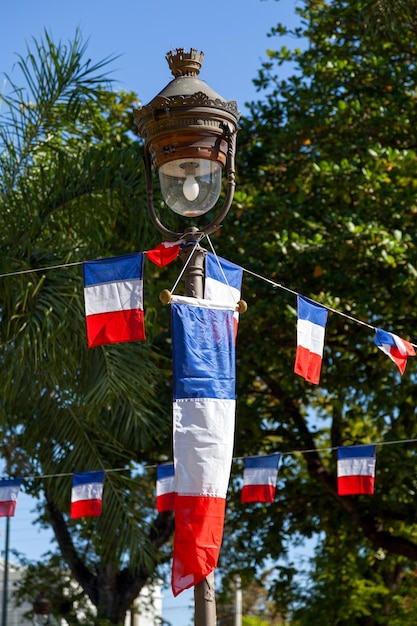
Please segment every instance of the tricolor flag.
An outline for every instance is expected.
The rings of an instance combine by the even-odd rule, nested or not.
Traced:
[[[18,478],[16,479],[8,479],[0,480],[0,517],[10,517],[14,516],[21,484],[23,479]]]
[[[214,300],[222,302],[226,304],[236,305],[241,298],[241,290],[243,271],[241,267],[225,259],[218,257],[211,253],[207,253],[205,260],[205,275],[204,298],[208,300]],[[235,310],[234,316],[235,324],[235,334],[236,336],[239,314]]]
[[[306,298],[298,295],[297,347],[294,371],[306,380],[315,384],[319,384],[324,344],[325,330],[328,314],[328,310],[322,306],[317,304]]]
[[[175,502],[175,528],[172,573],[172,588],[174,596],[197,584],[216,568],[222,539],[226,498],[232,460],[235,417],[235,377],[234,306],[224,307],[203,299],[184,298],[182,304],[179,297],[173,298],[171,308],[173,351],[173,437],[176,493]]]
[[[157,465],[156,499],[156,507],[158,512],[162,512],[172,510],[174,509],[175,499],[175,485],[174,464],[172,463]]]
[[[90,516],[100,516],[102,511],[102,497],[105,471],[92,471],[90,472],[77,473],[73,475],[73,480],[71,496],[71,519]]]
[[[277,477],[281,455],[278,452],[270,455],[246,457],[244,460],[243,484],[241,498],[241,502],[273,502],[274,500]]]
[[[408,356],[415,356],[416,353],[414,348],[411,343],[392,333],[377,328],[376,331],[374,342],[377,347],[390,357],[391,360],[396,364],[399,369],[401,374],[403,374],[406,367]]]
[[[135,253],[128,255],[86,262],[84,264],[84,292],[88,347],[92,347],[107,344],[140,340],[145,340],[143,301],[143,253]]]
[[[181,246],[184,240],[179,240],[181,241],[171,242],[165,241],[160,243],[156,247],[151,250],[145,252],[145,256],[152,262],[161,268],[167,265],[173,261],[178,257]]]
[[[337,475],[338,477],[338,495],[374,494],[374,488],[376,457],[376,445],[358,445],[354,446],[338,447]]]

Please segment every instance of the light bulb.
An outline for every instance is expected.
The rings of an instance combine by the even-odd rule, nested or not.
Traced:
[[[188,201],[192,202],[197,199],[200,189],[198,184],[195,178],[192,174],[187,174],[183,186],[183,192],[184,196]]]

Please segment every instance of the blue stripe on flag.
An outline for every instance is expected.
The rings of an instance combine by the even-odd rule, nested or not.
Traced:
[[[134,253],[128,255],[85,262],[84,265],[84,285],[89,286],[102,283],[106,283],[136,278],[142,278],[143,272],[143,253]]]
[[[376,334],[374,339],[374,343],[379,347],[380,347],[385,344],[390,345],[394,347],[398,347],[397,346],[395,339],[391,333],[381,329],[376,329]]]
[[[363,458],[371,458],[376,456],[376,445],[357,445],[355,446],[344,446],[338,448],[338,459]]]
[[[4,479],[0,480],[0,486],[1,488],[14,487],[20,487],[23,479],[21,478],[16,478],[14,479]]]
[[[104,483],[104,471],[92,471],[90,472],[77,473],[73,475],[73,485],[74,487],[92,483]]]
[[[244,458],[244,467],[247,469],[265,468],[278,469],[279,464],[281,456],[280,452],[269,455],[257,456],[248,457]]]
[[[158,480],[166,478],[169,478],[174,476],[174,464],[172,463],[170,464],[162,464],[157,466],[157,478]]]
[[[206,266],[205,270],[206,276],[225,284],[227,284],[232,287],[240,291],[241,288],[243,269],[239,266],[227,260],[220,257],[216,257],[211,253],[207,253],[205,262]],[[219,262],[223,271],[223,273],[219,266]],[[225,276],[228,282],[226,283]]]
[[[182,304],[171,304],[171,311],[173,347],[173,371],[174,375],[173,388],[173,399],[200,398],[235,399],[235,356],[233,310],[212,309]]]
[[[310,300],[301,296],[298,296],[298,319],[304,320],[308,320],[314,324],[324,327],[326,326],[328,311],[325,307],[316,304]]]

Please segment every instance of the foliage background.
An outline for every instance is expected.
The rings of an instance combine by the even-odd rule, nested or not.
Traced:
[[[170,350],[167,311],[156,305],[158,290],[169,285],[178,268],[150,272],[147,285],[147,323],[149,342],[88,352],[85,347],[80,272],[75,267],[44,273],[43,267],[148,248],[157,240],[147,224],[139,143],[130,135],[132,94],[112,93],[101,67],[82,62],[84,51],[79,32],[73,47],[58,48],[47,33],[34,58],[21,59],[29,90],[16,90],[10,101],[8,124],[2,126],[1,272],[30,270],[28,274],[7,278],[0,296],[3,391],[1,402],[2,455],[9,459],[9,472],[64,473],[111,464],[127,469],[111,477],[107,515],[93,531],[90,525],[72,528],[73,544],[88,570],[84,586],[100,607],[95,570],[134,573],[135,587],[161,571],[155,566],[169,559],[170,521],[153,518],[152,484],[140,468],[169,456]],[[416,35],[413,8],[404,2],[351,2],[310,0],[299,5],[300,25],[293,32],[295,48],[279,47],[279,37],[288,34],[283,24],[271,28],[278,45],[260,71],[256,82],[263,97],[242,120],[238,146],[238,187],[234,207],[214,241],[217,252],[248,269],[351,316],[415,341],[416,217]],[[230,603],[229,579],[239,570],[247,590],[254,581],[268,591],[276,618],[300,625],[320,620],[324,624],[412,624],[415,620],[414,576],[417,554],[415,504],[415,364],[411,359],[402,379],[390,360],[375,349],[372,330],[336,314],[330,314],[320,387],[313,386],[294,376],[296,306],[295,297],[248,273],[244,277],[243,297],[250,303],[248,313],[241,317],[238,344],[238,404],[235,457],[279,450],[284,454],[275,506],[242,507],[239,501],[241,466],[235,463],[220,568],[224,580],[219,600]],[[404,444],[378,447],[376,493],[370,498],[339,498],[336,487],[336,446],[358,443],[389,443],[409,440]],[[318,539],[308,589],[299,584],[289,549],[293,542]],[[47,515],[68,510],[68,486],[64,479],[31,484],[34,495],[42,489],[48,498]],[[292,77],[281,79],[281,69],[288,62],[295,67]],[[105,614],[117,623],[118,615],[108,598]],[[115,583],[112,599],[124,595]],[[255,609],[248,607],[248,618],[256,619]]]

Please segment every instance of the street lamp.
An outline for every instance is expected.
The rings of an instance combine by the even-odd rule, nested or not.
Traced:
[[[51,607],[51,601],[42,594],[39,594],[35,599],[33,603],[33,625],[38,626],[46,625],[50,623],[49,618]]]
[[[147,207],[152,223],[163,235],[171,240],[183,239],[185,243],[181,252],[182,261],[187,262],[185,273],[185,295],[198,298],[203,298],[204,260],[206,252],[198,243],[204,236],[216,231],[227,214],[232,204],[235,187],[235,160],[236,138],[240,114],[235,101],[226,101],[198,77],[204,53],[191,49],[189,53],[180,48],[166,54],[166,58],[174,78],[151,102],[133,113],[138,132],[144,141],[144,158],[147,193]],[[175,232],[166,227],[157,215],[153,199],[152,165],[158,173],[163,199],[170,209],[181,216],[188,218],[200,218],[215,208],[221,192],[222,172],[227,172],[227,188],[223,205],[205,226],[197,225],[186,228],[181,232]],[[214,571],[194,587],[195,611],[194,623],[198,626],[216,626],[216,612],[214,588]]]
[[[220,196],[223,169],[227,173],[227,193],[222,207],[207,225],[193,230],[194,234],[209,234],[217,230],[230,208],[233,199],[235,184],[235,153],[237,126],[240,115],[235,101],[226,101],[198,77],[204,55],[193,48],[187,53],[182,48],[167,53],[166,58],[174,78],[151,102],[133,113],[138,132],[145,141],[145,166],[148,212],[155,227],[164,235],[172,239],[179,239],[184,233],[174,232],[164,226],[157,215],[153,200],[152,165],[158,173],[163,198],[168,207],[177,214],[190,218],[198,218],[214,208]]]

